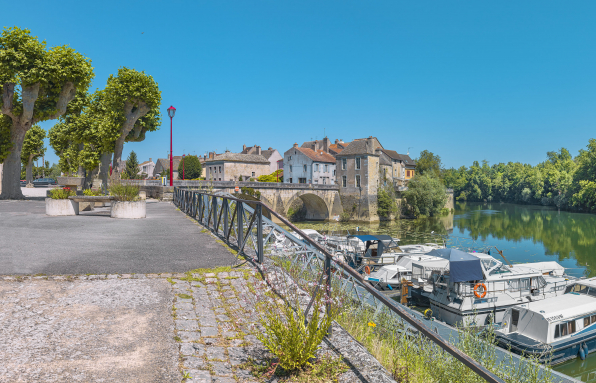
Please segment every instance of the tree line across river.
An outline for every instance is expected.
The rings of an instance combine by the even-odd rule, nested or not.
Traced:
[[[550,206],[554,206],[561,209],[596,213],[596,139],[590,139],[586,148],[581,150],[574,159],[566,148],[562,148],[558,151],[548,152],[546,160],[534,166],[517,162],[500,163],[491,165],[486,161],[474,161],[473,166],[447,169],[442,168],[440,157],[428,151],[422,151],[417,163],[417,174],[429,176],[440,179],[446,187],[453,188],[455,200],[462,201],[489,202],[504,202]]]

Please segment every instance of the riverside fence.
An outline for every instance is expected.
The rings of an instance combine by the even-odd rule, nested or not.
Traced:
[[[182,211],[218,236],[241,255],[251,258],[261,265],[269,258],[283,256],[290,260],[293,267],[299,267],[304,271],[310,270],[313,276],[320,275],[319,284],[325,275],[327,285],[334,283],[362,305],[370,307],[374,317],[382,313],[390,315],[407,326],[403,333],[419,333],[452,356],[488,382],[505,382],[477,361],[461,351],[451,343],[458,335],[457,330],[439,322],[426,320],[422,315],[386,297],[364,280],[358,272],[338,259],[285,218],[260,201],[246,200],[235,197],[229,194],[211,194],[201,190],[193,190],[183,187],[175,187],[173,199],[176,206]],[[498,348],[498,358],[511,358],[514,363],[521,363],[520,357]],[[554,382],[580,382],[567,376],[553,371],[552,376]],[[268,215],[276,218],[293,231],[288,231],[265,216]]]

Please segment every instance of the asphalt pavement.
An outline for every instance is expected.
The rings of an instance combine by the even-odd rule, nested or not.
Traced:
[[[186,272],[192,269],[232,265],[235,257],[222,246],[208,233],[201,233],[202,227],[189,219],[170,202],[147,201],[147,218],[135,220],[111,219],[108,208],[101,208],[91,212],[81,212],[79,216],[51,217],[45,215],[45,201],[0,201],[0,275],[35,274],[55,275],[70,274],[103,274]]]

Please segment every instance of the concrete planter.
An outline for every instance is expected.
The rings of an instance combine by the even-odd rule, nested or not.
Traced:
[[[57,199],[45,198],[46,206],[46,215],[51,216],[71,216],[79,214],[79,203],[68,199]]]
[[[111,204],[111,218],[131,219],[135,219],[146,218],[146,200],[141,200],[133,202],[117,201],[113,201]]]

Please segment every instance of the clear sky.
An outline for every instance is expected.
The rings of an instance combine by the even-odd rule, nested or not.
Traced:
[[[178,109],[174,122],[174,154],[202,154],[208,151],[241,151],[242,144],[276,148],[282,153],[295,143],[326,136],[346,141],[371,135],[378,137],[385,148],[416,156],[425,148],[441,156],[446,167],[468,166],[475,160],[487,160],[491,163],[517,161],[535,164],[544,160],[548,151],[566,147],[575,155],[596,133],[596,2],[510,1],[308,1],[304,0],[236,1],[46,1],[4,2],[0,8],[1,25],[27,28],[50,45],[68,44],[92,59],[95,70],[94,88],[104,88],[108,76],[124,65],[153,75],[162,92],[163,125],[159,131],[147,134],[145,142],[125,144],[124,157],[133,149],[141,160],[165,158],[169,149],[169,121],[166,110],[172,104]],[[45,159],[58,161],[51,148]],[[48,130],[55,122],[47,122],[42,125]]]

